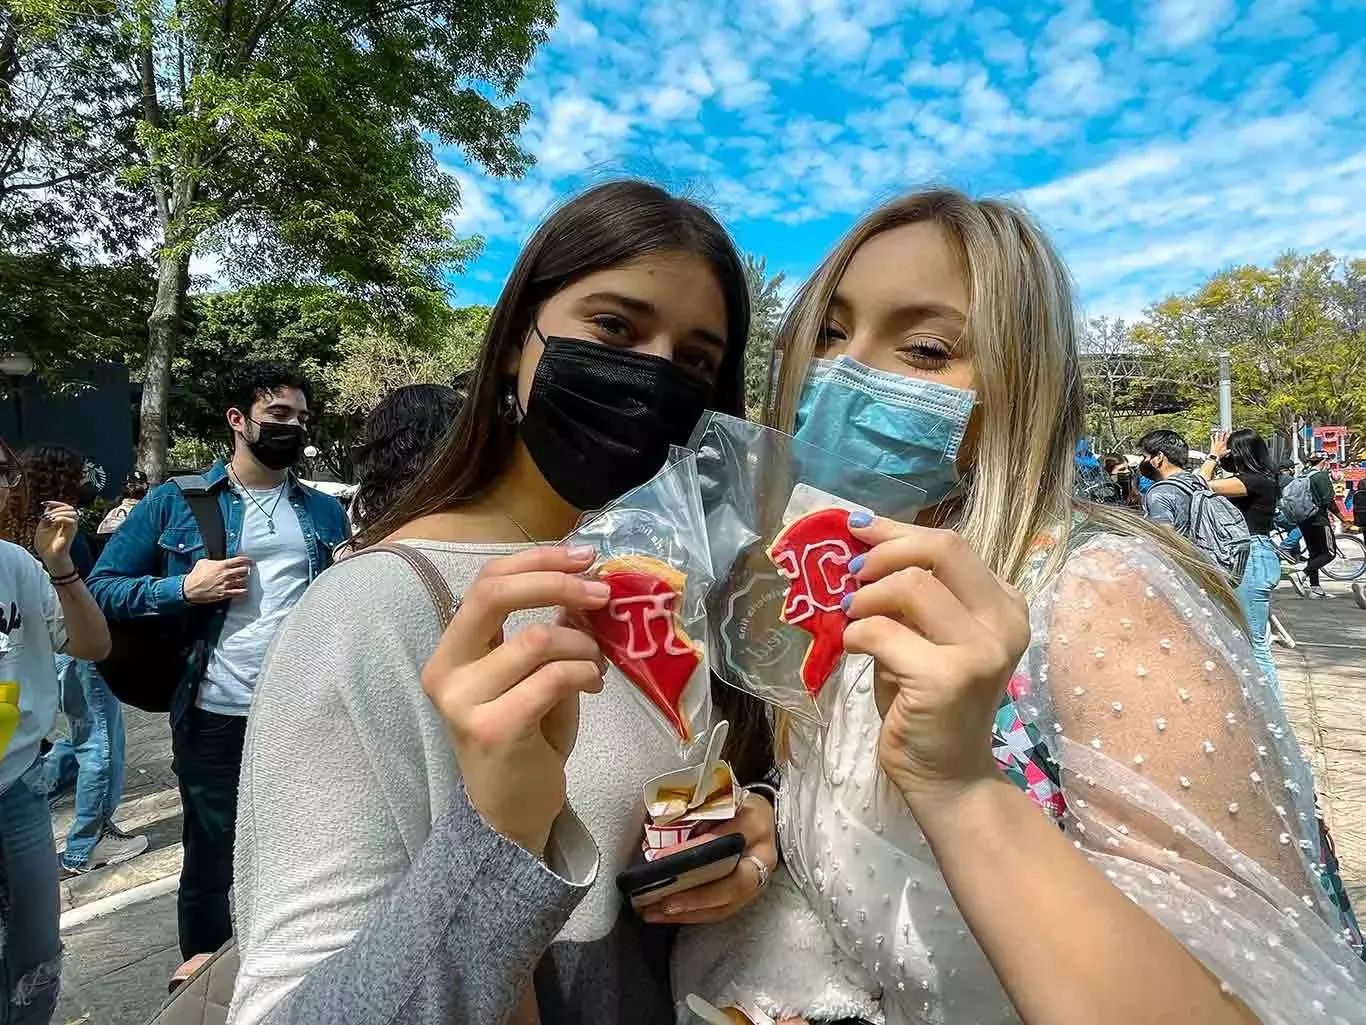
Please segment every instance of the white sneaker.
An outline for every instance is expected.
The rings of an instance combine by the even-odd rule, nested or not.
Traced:
[[[147,835],[129,835],[113,827],[108,827],[93,849],[85,865],[77,867],[63,861],[63,868],[67,871],[76,874],[81,874],[101,868],[126,862],[144,853],[150,844]]]
[[[1306,597],[1312,599],[1333,599],[1335,596],[1327,592],[1321,587],[1310,588]]]

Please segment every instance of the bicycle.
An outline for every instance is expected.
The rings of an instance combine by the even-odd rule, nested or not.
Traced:
[[[1331,534],[1335,553],[1333,561],[1321,568],[1322,575],[1338,582],[1354,582],[1366,576],[1366,544],[1359,535],[1351,534],[1339,530]],[[1287,531],[1279,527],[1273,527],[1270,537],[1277,554],[1283,563],[1291,569],[1290,577],[1292,585],[1298,594],[1304,596],[1307,592],[1307,583],[1300,569],[1303,560],[1285,547]]]

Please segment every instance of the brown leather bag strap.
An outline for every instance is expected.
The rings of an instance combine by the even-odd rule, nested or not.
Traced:
[[[458,610],[460,602],[454,595],[442,574],[431,560],[418,550],[408,545],[383,543],[365,548],[351,558],[356,558],[367,554],[383,552],[399,556],[417,574],[427,592],[437,614],[440,626],[443,631]]]

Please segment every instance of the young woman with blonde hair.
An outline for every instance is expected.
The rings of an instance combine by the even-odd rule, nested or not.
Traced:
[[[789,871],[748,914],[682,939],[675,956],[675,993],[757,1002],[776,1015],[816,1022],[860,1018],[953,1025],[1191,1022],[1363,1022],[1361,941],[1315,815],[1312,777],[1249,647],[1235,597],[1194,548],[1122,511],[1072,501],[1073,451],[1084,426],[1080,355],[1068,272],[1044,235],[1019,207],[936,189],[891,202],[857,224],[800,292],[777,341],[783,364],[769,419],[804,439],[926,488],[930,502],[915,525],[850,516],[854,532],[875,547],[851,565],[864,585],[848,604],[847,658],[825,730],[795,736],[779,803],[779,833]]]

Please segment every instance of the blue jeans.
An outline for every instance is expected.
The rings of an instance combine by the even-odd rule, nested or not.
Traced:
[[[49,792],[56,793],[75,786],[75,817],[69,832],[63,862],[68,867],[84,867],[121,799],[125,774],[125,733],[121,707],[92,662],[57,656],[63,708],[70,724],[71,738],[60,738],[45,758],[44,773]]]
[[[1272,591],[1280,580],[1281,564],[1270,539],[1264,535],[1253,535],[1247,564],[1242,581],[1237,589],[1237,595],[1248,622],[1253,653],[1268,682],[1279,698],[1280,692],[1279,681],[1269,646],[1269,627]]]
[[[57,865],[52,838],[52,826],[40,764],[36,763],[0,796],[0,1025],[48,1025],[55,1008],[60,985],[61,949],[59,930],[60,903]]]

